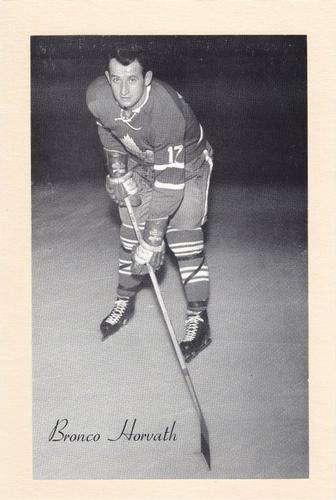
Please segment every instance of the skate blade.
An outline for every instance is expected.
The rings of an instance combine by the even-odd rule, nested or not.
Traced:
[[[207,343],[203,344],[197,352],[193,352],[187,355],[185,358],[186,363],[188,363],[191,361],[201,352],[208,346],[209,346],[212,341],[212,339],[210,338],[205,342]]]
[[[122,324],[115,332],[109,333],[108,332],[105,334],[103,333],[101,340],[103,342],[107,340],[109,338],[117,333],[122,327],[127,325],[127,324],[131,318],[131,317],[129,318],[124,320]]]

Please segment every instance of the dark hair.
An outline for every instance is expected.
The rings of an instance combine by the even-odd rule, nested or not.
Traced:
[[[109,64],[112,59],[116,59],[120,63],[125,66],[129,65],[136,60],[138,61],[142,68],[143,76],[149,69],[149,64],[147,53],[142,46],[134,43],[130,43],[114,46],[108,55],[107,69],[109,69]]]

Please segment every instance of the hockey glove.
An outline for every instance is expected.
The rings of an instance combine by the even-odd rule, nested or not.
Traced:
[[[129,195],[132,206],[139,206],[141,203],[141,199],[137,192],[137,186],[133,178],[132,172],[129,172],[121,177],[110,177],[110,175],[107,175],[106,180],[106,190],[111,199],[116,202],[120,206],[125,206],[125,198]]]
[[[133,262],[131,266],[131,272],[135,274],[144,274],[148,273],[146,264],[149,263],[154,270],[158,270],[161,266],[163,264],[165,252],[165,244],[163,240],[167,227],[168,219],[155,219],[151,220],[147,220],[144,229],[144,236],[133,252]]]
[[[136,247],[133,253],[133,261],[131,267],[131,273],[140,275],[149,273],[148,272],[146,264],[149,263],[154,270],[158,270],[162,265],[164,260],[165,250],[165,244],[162,240],[161,246],[152,246],[147,243],[142,239],[140,244],[136,246]]]

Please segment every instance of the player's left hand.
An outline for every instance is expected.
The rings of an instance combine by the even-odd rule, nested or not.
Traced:
[[[165,244],[163,240],[159,246],[155,246],[148,244],[143,238],[140,243],[136,246],[133,252],[132,259],[131,272],[134,274],[139,274],[143,275],[148,273],[147,265],[145,264],[150,264],[154,271],[158,270],[162,265],[164,260],[165,252]]]

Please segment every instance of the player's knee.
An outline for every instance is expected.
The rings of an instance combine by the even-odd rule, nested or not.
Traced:
[[[195,206],[191,209],[183,210],[179,210],[175,213],[170,222],[171,227],[181,230],[194,230],[201,226],[204,222],[205,214],[204,205],[200,206]]]

